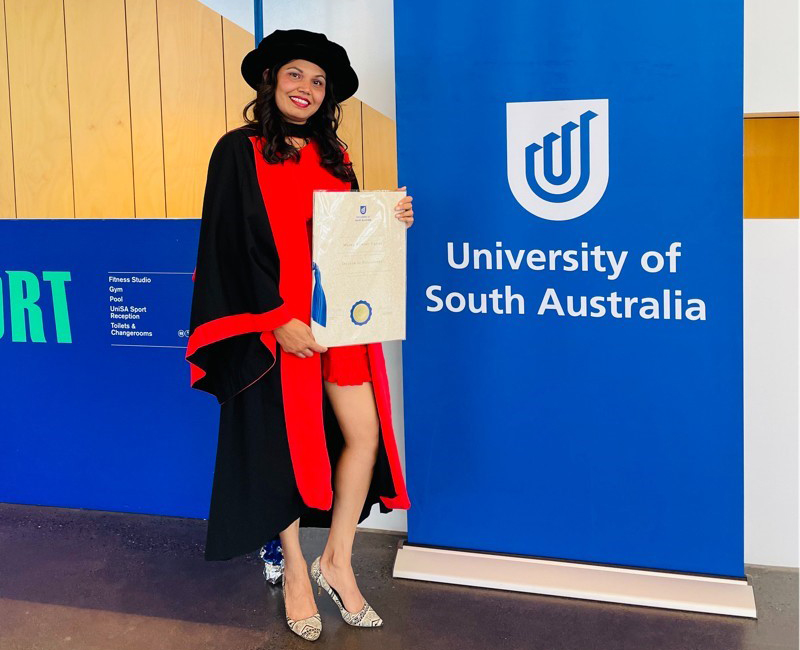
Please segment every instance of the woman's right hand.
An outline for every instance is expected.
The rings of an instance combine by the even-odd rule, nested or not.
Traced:
[[[293,318],[292,320],[274,330],[274,334],[277,341],[286,352],[295,354],[301,358],[307,358],[313,356],[314,352],[326,352],[327,348],[317,343],[314,338],[310,327],[299,319]]]

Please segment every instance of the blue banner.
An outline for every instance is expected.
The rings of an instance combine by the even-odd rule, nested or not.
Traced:
[[[417,544],[743,578],[742,141],[743,4],[729,0],[662,3],[516,0],[500,3],[406,0],[395,3],[399,179],[414,198],[416,222],[409,234],[408,331],[403,349],[406,461],[411,503],[408,538]]]
[[[0,392],[3,396],[0,460],[0,501],[205,518],[208,513],[219,413],[217,401],[189,388],[189,365],[184,359],[199,227],[199,219],[27,220],[0,220],[0,350],[5,370],[0,376]]]

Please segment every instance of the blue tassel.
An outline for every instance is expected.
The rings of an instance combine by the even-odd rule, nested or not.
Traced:
[[[325,295],[321,282],[321,271],[316,263],[312,263],[312,269],[314,273],[314,286],[312,298],[312,303],[311,316],[312,320],[316,322],[322,326],[326,326],[327,316],[327,308]]]

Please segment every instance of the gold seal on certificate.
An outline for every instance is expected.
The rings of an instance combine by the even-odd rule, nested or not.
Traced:
[[[313,235],[312,268],[313,272],[311,326],[314,337],[320,344],[330,347],[405,339],[406,255],[406,225],[395,217],[395,206],[406,195],[405,191],[318,191],[313,192]]]

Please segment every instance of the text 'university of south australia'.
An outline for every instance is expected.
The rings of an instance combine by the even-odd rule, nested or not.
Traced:
[[[575,317],[658,320],[706,321],[706,302],[701,298],[685,296],[681,288],[666,286],[660,275],[666,275],[670,280],[678,273],[682,242],[672,242],[662,250],[654,249],[635,254],[628,250],[615,251],[581,241],[574,249],[506,249],[500,241],[491,248],[475,248],[468,242],[447,242],[447,262],[449,267],[470,274],[498,271],[512,272],[596,274],[603,282],[613,283],[626,275],[626,264],[635,266],[629,273],[639,272],[653,277],[653,288],[645,295],[625,295],[612,286],[607,293],[591,295],[576,295],[547,286],[542,288],[537,295],[529,296],[536,306],[534,313],[538,316]],[[431,284],[426,288],[427,312],[463,312],[475,314],[523,315],[529,312],[526,308],[526,296],[506,284],[502,287],[480,292],[446,289],[440,284]]]

